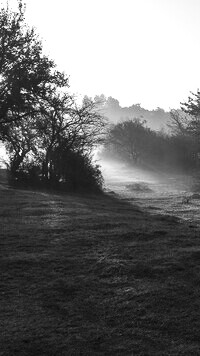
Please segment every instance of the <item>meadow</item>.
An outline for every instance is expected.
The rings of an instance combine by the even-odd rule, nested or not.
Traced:
[[[138,206],[118,199],[113,194],[92,195],[62,194],[13,189],[2,182],[0,190],[0,267],[1,272],[0,287],[0,356],[71,355],[77,356],[100,355],[200,355],[200,282],[200,229],[195,223],[188,223],[174,216],[157,214],[152,215]]]

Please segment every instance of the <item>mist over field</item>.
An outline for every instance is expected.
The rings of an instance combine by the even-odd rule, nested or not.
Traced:
[[[119,112],[123,111],[118,102],[112,98],[104,99],[104,106],[109,114],[108,106],[112,107],[112,112],[111,119],[108,115],[109,125],[108,132],[103,146],[97,150],[96,157],[101,169],[105,182],[104,190],[116,193],[120,197],[127,200],[133,204],[137,204],[154,213],[171,214],[187,220],[199,222],[200,218],[199,210],[200,204],[200,186],[199,182],[200,164],[200,160],[198,134],[198,120],[194,120],[191,114],[195,109],[198,104],[199,94],[189,99],[189,103],[182,104],[182,110],[173,110],[169,113],[166,113],[159,108],[156,112],[161,113],[158,120],[154,117],[156,111],[151,111],[151,121],[147,115],[145,120],[143,116],[133,117],[129,116],[119,118]],[[133,106],[129,113],[134,112],[134,107],[145,114],[145,110],[138,105]]]
[[[194,174],[180,172],[178,173],[173,171],[165,172],[137,166],[115,160],[107,160],[99,158],[98,163],[100,164],[104,180],[104,190],[110,194],[115,194],[120,198],[126,200],[132,204],[135,204],[140,206],[151,213],[158,213],[174,215],[189,221],[195,221],[200,223],[200,187],[198,179]]]
[[[3,0],[0,12],[0,268],[0,356],[176,356],[200,356],[200,262],[200,90],[189,92],[198,84],[199,58],[199,0],[126,0],[112,0],[99,2],[91,0],[27,1],[27,8],[22,0],[8,0]],[[76,92],[71,86],[71,70],[77,84]],[[47,37],[44,47],[42,39],[45,32]],[[36,24],[42,29],[38,34]]]

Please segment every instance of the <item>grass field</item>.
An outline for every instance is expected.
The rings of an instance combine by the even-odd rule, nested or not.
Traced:
[[[1,272],[0,287],[0,356],[18,355],[22,356],[49,355],[153,355],[200,355],[200,230],[193,224],[187,224],[174,217],[148,214],[136,206],[129,205],[126,201],[120,201],[111,196],[96,196],[60,195],[10,189],[2,186],[0,190],[0,268]]]

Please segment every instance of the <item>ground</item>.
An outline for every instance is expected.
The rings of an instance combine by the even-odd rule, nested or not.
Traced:
[[[174,216],[154,214],[124,200],[119,200],[112,194],[92,196],[70,195],[63,195],[14,189],[1,185],[0,194],[0,268],[1,272],[0,287],[0,306],[1,310],[0,327],[0,356],[18,355],[22,356],[49,355],[83,355],[153,355],[200,355],[200,232],[198,224],[184,221]]]

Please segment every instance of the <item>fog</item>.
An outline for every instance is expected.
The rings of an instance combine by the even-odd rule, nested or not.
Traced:
[[[101,96],[96,95],[95,100],[99,103],[101,103],[100,107],[103,114],[109,118],[110,123],[115,123],[124,121],[128,119],[139,118],[146,121],[149,128],[153,130],[161,130],[168,131],[167,123],[169,122],[170,118],[170,112],[167,112],[163,109],[158,107],[153,110],[149,110],[142,107],[139,103],[133,104],[127,107],[121,106],[119,102],[116,98],[111,97],[107,97],[103,94],[99,95]]]
[[[120,199],[124,199],[133,204],[139,205],[139,206],[153,214],[161,214],[174,215],[182,219],[199,222],[200,224],[200,198],[198,181],[191,175],[169,172],[160,172],[157,170],[149,170],[115,160],[107,160],[99,158],[98,162],[101,166],[102,173],[104,178],[104,189],[109,194],[118,196]]]

